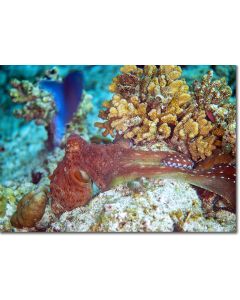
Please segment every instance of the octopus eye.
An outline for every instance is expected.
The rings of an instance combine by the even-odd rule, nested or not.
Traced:
[[[86,172],[82,170],[80,170],[80,174],[81,172],[82,177],[84,180],[89,181],[90,179],[90,178]]]

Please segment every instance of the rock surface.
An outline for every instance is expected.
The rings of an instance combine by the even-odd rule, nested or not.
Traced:
[[[198,197],[196,192],[190,185],[170,180],[154,180],[148,181],[140,179],[138,189],[122,185],[96,196],[87,206],[75,209],[62,215],[60,219],[50,225],[49,232],[171,232],[175,231],[186,232],[232,232],[236,231],[236,218],[234,214],[226,212],[223,216],[219,215],[219,219],[205,218],[201,206],[201,202]]]

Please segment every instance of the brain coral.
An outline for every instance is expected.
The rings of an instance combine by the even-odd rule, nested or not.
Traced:
[[[134,66],[125,66],[121,68],[121,74],[114,78],[109,90],[114,94],[111,100],[103,103],[104,110],[100,110],[99,117],[103,119],[104,123],[97,122],[95,125],[99,128],[104,129],[103,136],[110,134],[113,138],[117,135],[126,139],[131,139],[136,144],[158,140],[164,140],[170,144],[174,149],[190,156],[195,161],[202,160],[212,155],[213,151],[217,148],[225,149],[230,148],[234,153],[235,137],[234,133],[235,115],[229,119],[229,115],[234,115],[234,113],[226,114],[226,110],[235,111],[235,107],[227,102],[231,95],[231,89],[226,83],[225,79],[212,81],[213,75],[211,71],[204,75],[201,82],[195,81],[191,93],[185,80],[180,78],[182,71],[179,66],[146,66],[142,69]]]

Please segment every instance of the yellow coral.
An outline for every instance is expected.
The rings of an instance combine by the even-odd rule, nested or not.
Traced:
[[[161,135],[166,139],[167,137],[168,139],[171,133],[171,129],[168,125],[167,123],[163,123],[159,128],[158,130]]]
[[[197,81],[195,81],[193,85],[194,93],[194,98],[196,101],[200,109],[204,109],[205,108],[207,104],[219,104],[225,100],[229,99],[232,93],[232,92],[231,88],[227,85],[225,77],[218,80],[216,80],[212,82],[213,75],[213,71],[209,71],[206,75],[204,75],[201,82]]]
[[[177,123],[177,116],[172,114],[167,114],[167,115],[160,117],[161,122],[169,124],[176,125]]]
[[[193,119],[189,119],[191,120],[188,120],[184,126],[184,129],[186,136],[190,138],[191,139],[198,135],[199,130],[199,126],[197,122],[193,121]]]
[[[180,139],[181,140],[186,140],[189,134],[194,132],[190,126],[193,121],[191,118],[193,114],[191,113],[193,112],[189,112],[180,120],[174,129],[173,136],[176,140]]]
[[[200,136],[195,140],[189,144],[189,150],[193,159],[193,160],[198,161],[196,160],[202,159],[202,160],[212,155],[213,150],[217,149],[216,148],[216,146],[214,144],[216,137],[212,135],[212,136],[207,137],[205,138],[202,136]]]
[[[231,89],[227,85],[224,79],[217,80],[212,82],[212,71],[203,76],[201,83],[196,81],[193,83],[193,92],[189,93],[189,88],[185,80],[181,78],[182,69],[178,66],[166,65],[159,66],[147,65],[142,69],[135,66],[129,65],[121,68],[121,74],[114,78],[112,83],[109,88],[114,94],[111,100],[103,103],[104,110],[99,111],[99,117],[103,119],[103,123],[98,122],[95,125],[100,128],[104,129],[103,134],[105,136],[109,134],[114,137],[116,133],[126,139],[132,139],[135,144],[156,140],[165,139],[176,150],[188,155],[195,161],[204,159],[212,154],[216,147],[223,149],[224,152],[231,152],[234,154],[236,150],[236,130],[233,129],[236,122],[235,108],[231,104],[226,104],[225,100],[229,98],[231,94]]]
[[[137,72],[137,68],[138,70],[137,66],[133,65],[128,65],[121,67],[120,70],[123,74],[124,73]]]
[[[107,121],[103,123],[95,123],[97,127],[105,129],[103,135],[111,134],[113,136],[115,131],[119,134],[123,134],[124,138],[129,138],[133,139],[135,143],[170,137],[172,129],[169,125],[176,125],[178,116],[191,99],[188,86],[184,80],[179,79],[182,72],[181,68],[177,66],[162,66],[158,67],[149,65],[145,66],[143,70],[135,66],[125,66],[121,68],[122,74],[114,78],[109,90],[115,94],[111,100],[103,103],[106,110],[99,113],[99,117]]]
[[[172,140],[176,142],[181,140],[185,142],[192,159],[196,161],[200,159],[204,159],[212,154],[212,153],[216,148],[216,146],[220,147],[221,143],[219,144],[220,140],[217,140],[218,135],[213,133],[216,126],[206,119],[206,115],[204,111],[200,110],[201,111],[195,110],[194,111],[194,107],[189,107],[188,112],[177,125],[174,130],[173,136]]]
[[[206,119],[206,115],[204,111],[200,111],[199,115],[196,119],[198,124],[199,124],[199,134],[203,136],[208,136],[208,135],[214,127],[211,122]]]

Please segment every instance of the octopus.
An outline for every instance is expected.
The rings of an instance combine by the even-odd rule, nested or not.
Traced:
[[[207,167],[198,168],[188,157],[182,154],[163,151],[146,151],[133,149],[128,143],[118,142],[110,144],[101,144],[87,143],[84,139],[74,133],[67,139],[65,155],[63,159],[50,177],[50,192],[52,200],[52,209],[55,214],[59,215],[65,211],[84,205],[92,198],[92,181],[99,187],[101,191],[105,191],[116,185],[142,177],[151,178],[164,178],[181,180],[219,195],[224,199],[229,207],[234,211],[236,207],[236,170],[234,166],[224,163],[209,163]]]
[[[60,216],[63,212],[72,210],[78,207],[86,204],[92,197],[93,191],[92,182],[90,178],[87,173],[83,170],[78,168],[77,164],[75,164],[75,158],[67,151],[64,159],[60,162],[58,166],[50,177],[51,182],[50,185],[50,189],[52,200],[52,210],[56,216]]]

